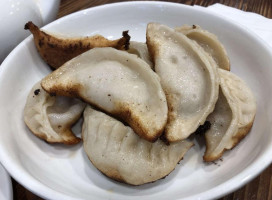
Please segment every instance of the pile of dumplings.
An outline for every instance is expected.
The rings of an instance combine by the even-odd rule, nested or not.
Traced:
[[[230,71],[230,63],[225,49],[215,35],[195,25],[191,26],[185,25],[174,29],[158,23],[148,23],[146,34],[146,43],[131,41],[127,31],[120,39],[111,41],[99,36],[84,38],[58,38],[42,31],[29,21],[27,27],[33,34],[35,43],[42,58],[55,70],[35,84],[28,96],[24,111],[24,121],[33,134],[49,143],[78,144],[82,139],[84,149],[89,159],[95,167],[105,175],[115,180],[132,185],[139,185],[155,181],[168,175],[182,159],[186,153],[193,145],[192,139],[199,128],[208,124],[205,131],[206,148],[203,158],[206,162],[214,161],[222,157],[224,151],[234,148],[247,134],[252,126],[256,112],[256,104],[254,96],[246,83]],[[70,128],[83,116],[81,139],[77,137]],[[97,38],[102,39],[100,43]]]

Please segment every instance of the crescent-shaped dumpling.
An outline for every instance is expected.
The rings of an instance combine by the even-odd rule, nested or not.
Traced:
[[[220,69],[219,72],[221,82],[220,85],[225,85],[229,90],[230,94],[234,97],[235,97],[235,103],[239,109],[238,111],[239,121],[238,125],[239,131],[244,130],[241,132],[248,132],[252,125],[255,117],[256,111],[256,102],[255,97],[252,92],[250,88],[247,85],[241,78],[234,74],[230,72],[223,70]]]
[[[75,136],[71,130],[71,126],[79,119],[82,114],[85,107],[85,103],[81,102],[80,100],[66,97],[54,96],[50,95],[41,88],[40,82],[37,82],[31,90],[28,96],[26,104],[24,110],[24,120],[26,124],[33,134],[46,141],[50,143],[54,143],[75,144],[81,141],[81,139]]]
[[[127,50],[129,45],[130,37],[128,34],[128,31],[123,31],[123,37],[119,39],[115,40],[109,40],[100,35],[95,35],[93,36],[72,38],[66,37],[59,37],[55,35],[47,33],[40,29],[34,24],[30,21],[25,24],[25,29],[29,29],[32,34],[34,38],[34,42],[39,54],[44,61],[54,69],[58,68],[66,62],[79,55],[84,52],[88,51],[90,49],[97,47],[111,47],[122,50]]]
[[[167,145],[159,139],[155,143],[151,143],[137,136],[130,127],[126,126],[117,120],[101,112],[95,110],[88,106],[84,112],[84,120],[82,130],[83,145],[86,153],[93,165],[105,175],[115,180],[133,185],[139,185],[155,181],[164,177],[174,170],[176,165],[183,157],[193,144],[190,142],[185,140]]]
[[[213,161],[219,159],[223,154],[225,150],[231,149],[236,146],[236,144],[245,137],[250,130],[252,126],[254,119],[256,111],[256,104],[254,96],[251,91],[247,86],[245,82],[238,77],[232,73],[225,70],[219,69],[219,72],[221,80],[220,87],[220,91],[218,101],[212,114],[209,115],[207,119],[211,124],[211,128],[205,133],[206,145],[206,150],[203,159],[206,161]]]
[[[168,141],[172,142],[184,139],[194,132],[199,126],[204,123],[207,117],[213,110],[218,97],[219,80],[218,76],[216,63],[206,54],[202,48],[193,41],[182,34],[164,25],[153,23],[149,23],[147,29],[147,45],[153,59],[155,66],[155,70],[160,77],[162,86],[165,92],[168,104],[168,121],[165,130],[165,136]]]
[[[146,43],[133,41],[130,41],[129,49],[127,51],[130,53],[137,55],[142,59],[148,64],[149,64],[151,68],[153,68],[153,64],[150,57]]]
[[[164,92],[160,84],[160,80],[156,73],[152,70],[149,65],[137,56],[129,53],[111,48],[95,48],[84,53],[66,63],[46,77],[42,81],[42,86],[48,93],[73,97],[78,97],[104,111],[128,123],[137,134],[146,139],[153,142],[161,135],[164,129],[167,119],[168,108]]]
[[[220,68],[230,71],[230,62],[225,49],[221,42],[218,40],[217,36],[205,30],[198,26],[194,25],[193,26],[183,25],[185,26],[177,27],[175,30],[180,32],[184,34],[189,38],[195,41],[212,57]]]

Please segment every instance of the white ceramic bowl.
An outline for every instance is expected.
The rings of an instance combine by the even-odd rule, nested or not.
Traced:
[[[257,113],[254,125],[249,135],[233,150],[225,153],[222,161],[212,164],[204,164],[202,158],[205,146],[197,143],[186,155],[184,159],[168,177],[153,183],[137,187],[128,186],[111,180],[102,175],[89,161],[82,148],[81,144],[71,147],[60,145],[50,145],[42,141],[30,133],[23,121],[23,110],[28,93],[34,84],[50,72],[49,68],[40,58],[35,48],[32,37],[27,38],[13,51],[3,63],[0,69],[0,160],[12,176],[21,184],[38,195],[47,199],[152,199],[214,199],[226,194],[242,186],[252,179],[272,162],[272,107],[271,103],[272,95],[272,53],[263,41],[248,31],[207,11],[201,11],[189,6],[177,4],[157,2],[131,2],[127,3],[112,4],[84,10],[58,20],[48,25],[44,29],[53,33],[71,36],[78,36],[91,35],[96,33],[101,34],[109,38],[119,38],[123,30],[129,30],[132,40],[145,41],[146,23],[151,22],[159,22],[172,27],[179,26],[183,24],[197,24],[216,34],[225,46],[231,61],[231,70],[245,80],[256,96],[257,100]]]

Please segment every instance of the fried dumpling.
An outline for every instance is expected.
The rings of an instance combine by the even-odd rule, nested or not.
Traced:
[[[127,51],[130,53],[137,55],[142,59],[148,64],[149,64],[151,68],[153,68],[153,64],[150,57],[147,47],[146,43],[133,41],[130,41],[129,49]]]
[[[33,134],[46,141],[51,143],[75,144],[81,141],[81,139],[75,136],[71,130],[71,127],[81,116],[85,107],[85,103],[81,102],[80,100],[66,97],[55,96],[51,96],[41,88],[40,82],[37,82],[31,90],[28,96],[26,104],[24,110],[24,120],[26,124]]]
[[[156,73],[150,67],[147,63],[135,55],[122,51],[111,48],[96,48],[82,54],[70,61],[43,79],[42,86],[47,92],[59,95],[74,97],[78,97],[104,111],[128,123],[137,134],[146,139],[153,142],[160,136],[164,129],[167,119],[167,114],[168,110],[165,95],[160,84],[160,80]]]
[[[168,141],[172,142],[182,140],[186,138],[196,130],[199,126],[205,122],[206,118],[213,110],[218,97],[219,80],[218,76],[216,63],[206,54],[202,48],[193,41],[182,34],[164,25],[153,23],[149,23],[147,29],[147,45],[150,53],[155,65],[155,70],[160,77],[162,86],[165,92],[168,104],[168,121],[165,130],[165,136]]]
[[[82,128],[82,134],[84,150],[94,166],[104,174],[109,177],[120,182],[124,182],[133,185],[139,185],[155,181],[164,177],[174,170],[177,164],[194,143],[185,140],[167,145],[159,139],[155,143],[151,143],[137,136],[130,127],[126,126],[117,120],[101,112],[95,110],[88,106],[87,106],[84,112],[84,120]]]
[[[252,126],[254,119],[256,111],[256,104],[254,96],[251,91],[247,86],[245,82],[238,77],[232,73],[225,70],[219,69],[219,72],[221,80],[220,87],[220,91],[218,101],[212,114],[209,115],[207,119],[211,124],[211,128],[205,133],[206,145],[206,150],[203,159],[206,161],[213,161],[219,159],[223,154],[225,150],[229,150],[236,146],[236,144],[245,137],[250,130]]]
[[[195,41],[212,57],[220,68],[230,71],[230,62],[225,49],[221,42],[218,40],[217,36],[203,29],[199,26],[195,25],[191,26],[185,25],[184,26],[178,27],[175,30],[180,32],[184,34],[189,38]]]
[[[29,29],[32,34],[33,34],[35,45],[42,59],[49,65],[54,69],[59,67],[69,60],[86,51],[93,48],[98,47],[111,47],[122,50],[127,50],[129,46],[130,37],[127,30],[123,32],[123,36],[119,39],[113,40],[109,40],[100,35],[95,35],[90,37],[68,38],[63,38],[52,35],[45,32],[39,29],[36,25],[31,22],[29,22],[25,25],[25,29]]]

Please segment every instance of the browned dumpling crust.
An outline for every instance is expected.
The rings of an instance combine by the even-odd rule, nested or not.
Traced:
[[[38,51],[43,60],[49,65],[53,68],[56,69],[62,65],[66,62],[86,51],[93,48],[98,47],[111,47],[122,50],[127,50],[129,46],[130,37],[127,30],[123,32],[123,36],[119,39],[113,40],[109,40],[100,35],[90,36],[92,37],[70,38],[62,38],[46,33],[38,28],[36,25],[31,22],[29,22],[25,25],[25,29],[29,29],[33,35],[35,44]]]

